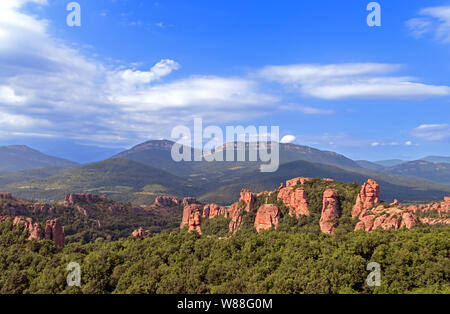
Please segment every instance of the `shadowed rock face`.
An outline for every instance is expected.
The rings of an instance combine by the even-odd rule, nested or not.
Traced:
[[[335,221],[340,215],[338,196],[337,191],[333,189],[329,189],[324,192],[323,197],[323,204],[320,222],[320,228],[322,232],[329,234],[333,234],[336,227],[336,223]]]
[[[64,228],[61,224],[58,218],[54,220],[50,220],[46,222],[45,237],[46,239],[51,240],[58,246],[60,247],[64,247]]]
[[[279,224],[280,216],[280,211],[278,207],[274,205],[269,205],[265,204],[267,205],[263,205],[258,209],[255,220],[254,225],[258,233],[263,230],[267,230],[273,228],[277,228]]]
[[[371,208],[376,204],[380,202],[379,195],[379,186],[377,182],[371,179],[370,179],[363,185],[359,194],[358,194],[356,202],[352,210],[352,217],[355,218],[363,215],[365,211]]]

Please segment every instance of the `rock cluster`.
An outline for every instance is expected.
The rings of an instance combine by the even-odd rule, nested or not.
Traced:
[[[39,223],[34,223],[32,219],[27,217],[18,216],[13,218],[13,229],[22,224],[23,224],[25,229],[28,234],[28,240],[34,240],[39,241],[45,239],[51,240],[59,247],[64,247],[64,228],[60,223],[59,219],[52,220],[48,220],[46,223],[45,232]]]
[[[355,205],[352,211],[352,217],[360,219],[354,230],[363,230],[369,232],[380,228],[386,230],[396,230],[402,228],[412,229],[419,223],[434,225],[435,224],[450,224],[450,219],[444,218],[419,218],[415,215],[420,212],[425,213],[431,211],[435,211],[440,216],[444,213],[450,212],[450,202],[444,198],[444,201],[425,205],[417,205],[403,206],[396,200],[389,205],[377,205],[379,202],[379,186],[374,180],[370,180],[363,185],[359,194]]]
[[[95,202],[102,199],[97,195],[89,193],[71,193],[67,195],[66,196],[64,201],[66,205],[74,205],[78,203],[90,203]]]
[[[180,202],[180,200],[179,199],[175,197],[165,196],[159,196],[155,198],[155,205],[159,206],[160,207],[169,207],[178,205]]]
[[[139,229],[134,230],[132,234],[132,237],[136,239],[143,239],[151,235],[153,233],[149,230],[144,230],[143,228],[139,228]]]

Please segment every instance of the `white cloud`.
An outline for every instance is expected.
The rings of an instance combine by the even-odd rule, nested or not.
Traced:
[[[400,65],[396,65],[373,63],[348,63],[346,64],[314,65],[308,64],[277,66],[268,66],[260,71],[260,75],[265,79],[283,84],[300,91],[304,95],[327,100],[353,98],[407,98],[441,96],[445,96],[450,95],[450,87],[446,86],[438,86],[415,82],[413,78],[407,77],[385,76],[390,72],[400,69]]]
[[[329,109],[323,109],[315,107],[299,105],[295,104],[292,104],[288,105],[283,105],[278,107],[279,110],[293,111],[297,111],[302,113],[306,115],[329,115],[334,113],[334,111]]]
[[[149,71],[136,69],[136,65],[120,66],[113,66],[88,57],[73,47],[49,35],[49,21],[22,12],[21,9],[26,2],[44,6],[48,1],[40,0],[0,0],[0,112],[4,112],[0,121],[13,121],[8,124],[0,122],[0,134],[23,134],[18,131],[11,131],[10,124],[27,128],[27,134],[42,134],[104,142],[134,142],[139,139],[169,137],[171,128],[175,125],[191,123],[193,117],[202,116],[205,122],[222,123],[254,118],[266,113],[278,99],[260,91],[256,83],[248,79],[229,77],[207,76],[193,76],[168,82],[163,81],[168,75],[181,67],[176,61],[168,59],[159,60]],[[53,122],[45,124],[44,120]]]
[[[411,146],[413,144],[412,141],[406,141],[405,144],[407,146]]]
[[[374,142],[370,144],[372,145],[370,146],[375,147],[380,146],[380,143],[378,142]]]
[[[425,140],[436,141],[444,140],[445,139],[450,138],[450,125],[448,124],[423,124],[413,129],[412,134],[414,136]]]
[[[26,97],[22,96],[18,96],[12,88],[8,86],[0,86],[0,103],[13,104],[18,104],[23,103],[26,99]]]
[[[406,23],[411,32],[414,36],[419,38],[428,33],[434,34],[435,38],[440,41],[447,43],[450,43],[450,5],[444,6],[429,7],[422,9],[419,13],[421,17],[413,18],[407,21]]]
[[[296,139],[296,137],[292,135],[286,135],[281,139],[280,143],[286,144],[293,143]]]

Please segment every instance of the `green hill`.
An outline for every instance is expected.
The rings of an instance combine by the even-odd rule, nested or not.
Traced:
[[[420,160],[403,163],[393,167],[388,168],[384,170],[390,173],[395,174],[406,176],[412,176],[425,179],[442,184],[446,184],[450,185],[450,163],[442,162],[430,162],[423,160]]]
[[[67,193],[79,193],[88,192],[96,194],[104,194],[113,199],[119,201],[133,201],[152,204],[156,194],[166,194],[178,196],[190,195],[191,190],[186,181],[162,170],[151,167],[126,159],[113,158],[100,162],[85,165],[45,179],[35,180],[12,184],[1,187],[3,191],[10,192],[20,197],[29,199],[42,200],[62,200]]]
[[[13,171],[18,171],[36,168],[48,167],[50,166],[54,167],[67,166],[73,166],[77,165],[77,163],[64,159],[47,155],[26,146],[4,146],[0,147],[0,172]]]

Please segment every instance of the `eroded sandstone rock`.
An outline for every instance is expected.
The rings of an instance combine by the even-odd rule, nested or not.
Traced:
[[[374,180],[370,179],[365,183],[364,183],[360,192],[357,197],[356,202],[352,210],[352,217],[355,218],[364,215],[365,211],[371,208],[376,204],[380,202],[379,195],[379,184]]]
[[[195,231],[199,234],[201,235],[202,234],[201,225],[201,213],[198,211],[192,212],[189,218],[189,227],[188,231],[190,232],[194,232]]]
[[[169,207],[178,205],[180,202],[181,201],[177,198],[168,196],[159,196],[155,198],[155,205],[162,207]]]
[[[254,207],[255,198],[254,194],[250,191],[246,189],[242,189],[241,193],[240,194],[240,201],[245,203],[246,205],[245,210],[248,212],[253,211]]]
[[[50,220],[46,222],[45,234],[45,238],[49,240],[52,240],[56,245],[60,247],[64,247],[64,228],[61,224],[59,219],[53,219],[55,220]]]
[[[227,217],[228,216],[228,212],[226,207],[220,206],[216,204],[208,204],[204,206],[203,211],[203,217],[211,219],[216,217],[221,216]]]
[[[323,197],[323,204],[321,216],[320,221],[320,228],[322,232],[329,234],[333,234],[336,227],[336,220],[340,215],[339,203],[338,198],[338,194],[336,190],[332,189],[329,189],[324,192]]]
[[[255,220],[254,225],[258,233],[263,230],[267,230],[273,228],[277,228],[279,224],[280,216],[280,211],[278,207],[274,205],[273,205],[265,204],[267,205],[263,205],[258,209]]]
[[[280,190],[278,194],[278,199],[283,201],[283,202],[289,210],[289,215],[294,216],[294,215],[298,218],[303,215],[308,216],[310,213],[308,207],[306,191],[302,188],[298,188],[294,190],[293,187],[287,187]]]

